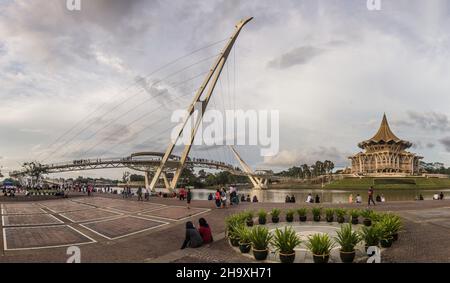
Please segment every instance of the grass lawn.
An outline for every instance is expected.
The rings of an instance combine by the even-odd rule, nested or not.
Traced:
[[[397,178],[368,178],[347,178],[340,180],[338,180],[326,185],[325,188],[334,189],[366,189],[373,185],[375,189],[433,189],[450,188],[450,179],[426,178],[415,177]]]

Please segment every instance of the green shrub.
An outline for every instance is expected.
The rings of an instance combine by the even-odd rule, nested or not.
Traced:
[[[326,234],[315,234],[313,235],[308,237],[308,242],[307,240],[306,247],[315,255],[329,255],[331,251],[335,244],[331,241],[330,237]]]
[[[320,216],[321,216],[322,212],[322,208],[320,207],[314,207],[313,206],[312,211],[313,216],[317,217]]]
[[[273,239],[272,244],[280,253],[287,254],[291,254],[293,253],[296,246],[298,246],[301,242],[300,238],[298,237],[296,233],[292,228],[293,227],[285,227],[284,230],[277,229],[275,230]]]
[[[355,231],[352,231],[352,227],[351,224],[343,224],[345,225],[341,225],[341,229],[337,232],[337,236],[334,238],[337,244],[338,243],[341,247],[341,251],[344,252],[353,252],[356,245],[362,240],[360,235]]]
[[[297,214],[302,217],[307,215],[307,208],[303,207],[302,208],[298,208],[297,210]]]
[[[271,215],[274,217],[279,217],[279,216],[281,212],[281,210],[276,208],[275,208],[271,210]]]
[[[250,237],[251,242],[254,249],[259,250],[266,250],[272,238],[272,236],[267,228],[262,226],[256,226],[251,230]]]

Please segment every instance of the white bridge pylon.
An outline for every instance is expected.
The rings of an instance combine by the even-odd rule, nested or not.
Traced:
[[[224,66],[236,40],[241,30],[254,17],[250,17],[237,23],[233,34],[220,54],[219,58],[215,61],[212,67],[208,73],[202,84],[196,93],[194,98],[187,110],[187,114],[179,131],[175,140],[171,140],[149,186],[149,187],[153,192],[160,177],[162,176],[164,180],[166,188],[170,190],[175,189],[184,167],[197,131],[201,123],[203,116]],[[193,126],[189,137],[190,139],[184,147],[180,160],[173,177],[172,181],[169,183],[165,174],[164,171],[166,164],[173,151],[175,146],[188,122],[192,118],[195,111],[195,105],[199,103],[201,106],[201,110],[195,120],[194,128]],[[205,89],[209,86],[204,99],[202,99]],[[149,180],[149,174],[145,177]]]
[[[229,146],[238,161],[242,167],[245,173],[247,173],[250,180],[254,187],[254,189],[267,189],[268,187],[268,179],[263,177],[264,176],[257,176],[253,170],[251,168],[240,156],[236,150],[233,146]]]

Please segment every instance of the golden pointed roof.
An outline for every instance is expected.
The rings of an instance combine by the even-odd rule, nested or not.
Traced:
[[[383,118],[378,131],[370,140],[376,142],[384,141],[385,142],[393,141],[397,142],[401,140],[391,131],[385,114],[384,113]]]
[[[409,142],[399,139],[392,131],[389,126],[389,124],[387,120],[386,114],[384,114],[383,117],[382,121],[378,130],[376,134],[370,139],[362,142],[357,145],[362,148],[363,148],[367,145],[371,144],[386,143],[403,143],[406,147],[410,147],[412,144]]]

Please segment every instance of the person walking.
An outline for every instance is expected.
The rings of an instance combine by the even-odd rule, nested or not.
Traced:
[[[375,207],[376,204],[373,198],[374,192],[373,187],[371,186],[368,191],[368,206],[370,206],[371,201]]]
[[[187,191],[186,199],[187,201],[187,208],[190,209],[190,205],[192,198],[192,193],[190,187]]]

